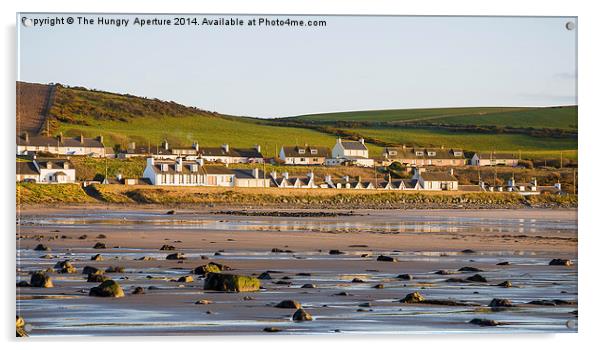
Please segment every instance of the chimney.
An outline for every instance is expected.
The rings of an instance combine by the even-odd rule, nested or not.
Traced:
[[[163,146],[164,150],[168,150],[169,149],[169,145],[167,140],[165,139],[163,142]]]
[[[118,173],[116,177],[118,181],[121,181],[122,179],[122,174]]]
[[[270,174],[271,178],[276,179],[277,177],[277,172],[275,171],[274,171],[270,172]]]
[[[537,179],[535,177],[531,180],[533,180],[532,183],[533,183],[533,187],[537,188]]]
[[[332,179],[331,175],[326,175],[325,177],[325,181],[326,183],[330,183],[332,180]]]
[[[283,172],[282,174],[283,178],[288,179],[289,177],[289,176],[288,172]]]
[[[450,174],[450,175],[454,176],[454,170],[452,167],[449,172]]]
[[[154,164],[154,158],[150,157],[148,158],[147,159],[147,166],[153,166]]]
[[[100,134],[97,138],[97,139],[100,143],[104,143],[104,137],[101,135]]]
[[[68,162],[63,162],[63,169],[69,169],[69,165]]]
[[[343,175],[343,179],[345,182],[349,182],[349,177],[350,176],[346,175],[344,177]]]
[[[312,170],[308,172],[307,175],[308,178],[312,179],[314,178],[314,174],[313,170]]]
[[[197,141],[195,141],[192,146],[195,150],[197,153],[199,150],[199,145]]]
[[[176,163],[175,168],[177,172],[182,172],[183,168],[182,159],[183,158],[179,157],[177,158],[176,159]]]
[[[222,150],[223,149],[225,153],[229,153],[229,145],[227,144],[223,144],[222,146]]]
[[[404,143],[402,146],[402,149],[406,150],[404,149],[406,149],[406,145]]]
[[[81,141],[79,142],[83,144],[84,142],[84,138],[83,134],[80,134],[79,141]]]
[[[340,143],[338,144],[342,143],[342,141],[340,137],[337,138],[337,143]]]
[[[515,185],[515,180],[513,176],[512,178],[508,180],[508,186],[510,187],[514,187]]]
[[[559,183],[557,183],[553,186],[558,189],[560,192],[561,190],[561,183],[557,182]]]
[[[259,169],[257,168],[253,168],[252,171],[253,177],[254,179],[258,179],[259,177]]]
[[[361,182],[361,178],[362,180],[361,176],[358,176],[357,179],[358,182]]]
[[[28,132],[24,132],[22,135],[23,138],[26,144],[27,143],[29,142],[29,137]]]
[[[261,146],[258,144],[257,145],[256,143],[255,148],[258,153],[261,153]]]
[[[365,142],[364,138],[360,138],[359,141],[360,143],[364,144],[365,143],[364,140]]]
[[[135,142],[131,142],[129,145],[129,149],[134,150],[135,150],[136,147],[136,143]]]
[[[60,132],[57,138],[58,138],[58,140],[61,144],[63,141],[63,136],[62,132]]]
[[[197,158],[196,161],[201,167],[204,166],[204,159],[202,158]]]

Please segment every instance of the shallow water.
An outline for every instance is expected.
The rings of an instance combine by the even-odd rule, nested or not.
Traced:
[[[235,334],[262,333],[264,327],[280,327],[283,333],[305,334],[348,333],[397,334],[401,333],[532,332],[577,332],[577,317],[572,314],[578,305],[546,306],[529,305],[528,301],[546,299],[577,300],[577,256],[570,256],[576,264],[572,267],[549,266],[550,255],[539,252],[498,250],[465,254],[454,251],[433,251],[377,250],[359,247],[348,251],[346,255],[329,255],[328,251],[298,250],[293,253],[275,254],[266,249],[231,248],[219,256],[211,256],[211,261],[224,262],[246,275],[257,274],[267,270],[279,270],[283,273],[272,273],[274,280],[262,282],[263,290],[253,293],[222,293],[203,291],[201,278],[186,284],[169,281],[190,274],[190,268],[163,259],[168,252],[133,247],[102,250],[105,262],[90,262],[90,256],[99,252],[86,243],[70,248],[54,248],[48,253],[57,256],[52,259],[40,259],[45,253],[19,247],[17,280],[27,280],[29,272],[53,266],[58,260],[71,259],[80,272],[83,266],[126,266],[126,273],[107,274],[122,285],[127,297],[116,299],[94,298],[86,294],[96,283],[87,283],[82,274],[52,274],[55,289],[17,288],[17,310],[32,327],[31,336],[96,335],[161,335],[230,333]],[[445,234],[463,232],[501,233],[567,237],[576,236],[576,222],[568,220],[543,220],[460,218],[406,216],[402,219],[361,217],[351,218],[270,218],[268,226],[265,218],[182,215],[167,217],[161,214],[140,212],[106,212],[89,214],[24,215],[18,224],[21,232],[33,229],[61,230],[61,234],[80,231],[106,233],[106,228],[114,227],[134,233],[170,230],[217,231],[267,231],[353,231],[381,233],[418,233]],[[297,299],[314,317],[314,321],[298,323],[289,320],[294,310],[273,308],[273,304],[286,299]],[[461,301],[479,306],[446,306],[423,304],[403,304],[398,300],[417,290],[428,299]],[[451,283],[444,281],[451,277],[467,278],[475,272],[456,272],[461,266],[474,266],[485,270],[479,273],[487,278],[488,283]],[[201,256],[213,255],[214,249],[177,249],[188,257],[186,266],[206,264]],[[493,297],[510,299],[516,306],[498,312],[486,307]],[[467,323],[474,318],[493,319],[506,324],[496,327],[480,327]],[[381,254],[397,257],[398,263],[375,263],[374,258]],[[130,295],[135,286],[158,288],[141,295]],[[293,285],[278,285],[273,282],[288,275]],[[405,281],[394,278],[401,273],[410,273],[414,280]],[[503,288],[496,285],[505,280],[512,280],[513,288]],[[194,305],[197,299],[211,299],[212,305]],[[451,275],[438,275],[433,272],[441,269],[456,271]],[[134,260],[143,256],[154,257],[157,261],[141,262]],[[301,289],[305,283],[317,284],[317,289]],[[352,277],[361,277],[366,283],[350,283]],[[385,285],[384,289],[372,288],[377,282]],[[334,295],[342,291],[349,292],[349,296]],[[311,276],[295,275],[310,270]],[[251,295],[255,300],[243,300],[244,295]],[[502,261],[510,262],[509,266],[497,266]],[[370,307],[359,307],[366,302],[372,303]]]

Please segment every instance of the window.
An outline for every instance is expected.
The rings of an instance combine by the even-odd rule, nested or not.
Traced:
[[[415,154],[416,152],[416,156],[423,156],[424,154],[424,152],[422,151],[416,151]]]
[[[397,155],[397,151],[390,151],[389,154],[392,155]]]
[[[305,149],[300,149],[298,150],[299,154],[305,154]]]
[[[437,153],[433,151],[429,151],[427,154],[429,155],[427,156],[435,156],[436,154]]]
[[[456,151],[454,152],[454,156],[459,157],[463,156],[462,155],[462,152]]]
[[[314,155],[318,153],[318,150],[316,149],[312,149],[310,150],[311,154],[313,154]]]

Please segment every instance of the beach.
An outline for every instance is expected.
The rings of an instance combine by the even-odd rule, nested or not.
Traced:
[[[17,223],[17,281],[28,281],[31,272],[53,267],[58,261],[70,260],[77,273],[50,273],[54,288],[17,287],[17,311],[31,326],[30,336],[94,335],[245,334],[264,334],[265,329],[293,334],[380,333],[395,334],[433,332],[577,332],[577,211],[572,209],[448,210],[338,210],[325,212],[317,210],[233,210],[226,208],[181,209],[169,214],[167,208],[121,207],[90,207],[75,208],[21,208]],[[203,277],[191,273],[192,269],[209,262],[227,265],[230,273],[257,277],[266,272],[272,279],[261,279],[261,290],[254,292],[229,293],[204,290]],[[125,296],[121,298],[89,297],[89,290],[99,283],[87,282],[82,270],[86,265],[98,268],[123,267],[125,271],[105,274],[123,287]],[[314,317],[312,321],[294,322],[291,317],[295,310],[274,307],[278,302],[293,299]],[[420,293],[427,302],[405,303],[399,301],[414,291]],[[489,306],[493,299],[507,299],[513,306],[498,308]],[[499,325],[487,327],[469,322],[475,319],[495,320]],[[572,266],[548,265],[552,259],[568,259]],[[181,252],[186,259],[167,260],[166,255]],[[48,251],[33,250],[39,243],[48,246]],[[94,254],[102,254],[104,261],[90,261]],[[177,282],[183,276],[192,276],[192,282]],[[173,252],[159,250],[164,245],[174,246]],[[142,287],[145,294],[131,294],[136,287]],[[105,243],[106,249],[93,249],[97,242]],[[395,261],[378,261],[381,255]]]

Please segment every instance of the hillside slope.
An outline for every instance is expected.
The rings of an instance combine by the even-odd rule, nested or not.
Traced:
[[[52,99],[54,86],[34,83],[21,82],[17,82],[16,87],[16,119],[17,133],[27,132],[35,135],[44,129],[46,116],[49,108],[52,104]]]

